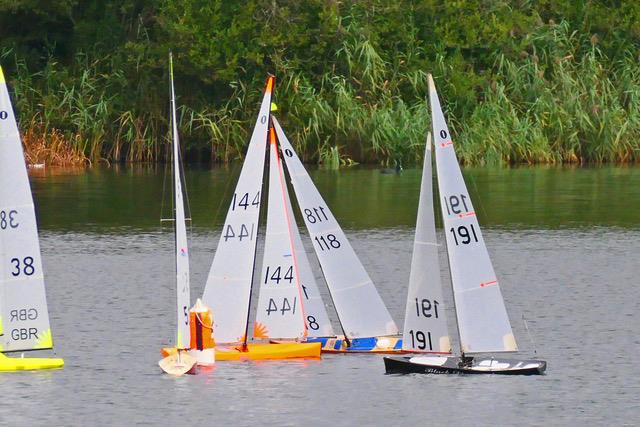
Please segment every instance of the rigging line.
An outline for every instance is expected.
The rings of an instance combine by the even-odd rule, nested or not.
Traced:
[[[187,212],[186,216],[185,221],[189,221],[189,232],[193,237],[193,221],[191,221],[192,215],[189,198],[188,191],[188,187],[186,183],[185,165],[183,159],[181,151],[179,146],[178,151],[178,160],[181,178],[182,180],[182,191],[184,195],[184,199],[186,203],[186,208]],[[180,123],[180,120],[177,121]]]
[[[223,202],[228,199],[227,198],[230,192],[230,188],[233,182],[237,182],[237,180],[234,181],[228,174],[226,174],[228,178],[225,183],[222,195],[213,216],[212,223],[213,228],[216,228],[219,224],[215,222],[219,217],[221,213],[222,206],[226,206],[230,205]],[[222,166],[228,169],[228,163]],[[222,224],[224,228],[225,221],[223,221]],[[209,172],[213,172],[212,168]],[[222,232],[221,235],[222,237]]]
[[[475,178],[474,179],[473,174],[469,174],[468,176],[474,188],[475,194],[474,201],[477,200],[484,218],[488,218],[487,213],[482,202],[481,194],[478,189]]]
[[[163,213],[165,208],[166,190],[166,185],[169,163],[168,163],[165,158],[164,167],[163,179],[162,190],[161,202],[160,211],[160,221],[162,225],[164,215]]]
[[[524,313],[522,314],[522,318],[524,325],[525,329],[531,342],[533,346],[533,349],[534,355],[537,355],[537,347],[532,335],[531,335],[530,331],[528,327],[528,323],[525,317]]]
[[[281,160],[274,128],[270,127],[270,135],[272,139],[271,143],[274,145],[276,154],[278,173],[281,189],[281,193],[283,200],[286,221],[290,246],[292,252],[293,264],[295,271],[296,281],[300,303],[304,333],[304,337],[308,336],[307,318],[304,306],[304,301],[302,295],[302,287],[300,281],[295,245],[294,243],[291,219],[289,217],[289,202],[287,199],[286,184]]]

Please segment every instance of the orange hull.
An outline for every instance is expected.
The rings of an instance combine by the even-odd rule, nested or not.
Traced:
[[[242,352],[240,346],[226,346],[218,345],[215,349],[215,356],[216,362],[221,361],[265,360],[282,360],[300,358],[321,358],[321,343],[284,343],[280,344],[270,343],[247,344],[247,351]],[[165,357],[175,352],[175,348],[163,348],[161,351],[162,356]]]

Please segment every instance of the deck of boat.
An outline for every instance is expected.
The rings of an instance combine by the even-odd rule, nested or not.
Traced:
[[[254,344],[248,344],[246,350],[243,351],[242,347],[238,345],[224,346],[226,345],[217,345],[215,348],[215,362],[224,361],[266,360],[279,360],[303,358],[321,358],[321,347],[320,343],[256,343]],[[175,348],[163,348],[160,353],[165,357],[175,351]]]

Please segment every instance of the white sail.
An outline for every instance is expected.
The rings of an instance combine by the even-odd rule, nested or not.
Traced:
[[[190,338],[189,320],[190,296],[189,269],[189,258],[182,185],[180,173],[180,154],[177,121],[172,57],[170,54],[171,109],[171,116],[173,140],[173,171],[175,215],[175,247],[177,302],[177,316],[176,347],[185,348],[189,346]]]
[[[286,203],[288,214],[291,224],[298,271],[298,275],[303,295],[307,333],[307,337],[329,337],[336,336],[330,321],[311,266],[304,247],[294,215],[288,192],[285,186]]]
[[[0,333],[4,333],[0,340],[0,351],[19,351],[52,348],[53,344],[46,301],[44,279],[34,205],[27,173],[23,151],[16,122],[3,72],[0,67]]]
[[[430,353],[451,353],[451,347],[448,333],[444,302],[442,296],[442,290],[434,216],[432,174],[431,134],[427,138],[415,234],[403,335],[403,350]]]
[[[254,333],[254,338],[279,338],[300,339],[306,337],[304,302],[300,286],[298,268],[292,233],[292,227],[286,205],[288,198],[284,174],[279,154],[274,130],[270,127],[270,147],[269,186],[267,220],[262,272],[259,280],[260,290]]]
[[[269,76],[265,92],[246,156],[232,199],[206,284],[203,296],[203,302],[212,309],[216,341],[220,343],[231,343],[244,341],[247,325],[254,265],[265,157],[271,100],[274,78]]]
[[[277,120],[273,119],[278,138],[284,153],[284,157],[291,179],[298,203],[311,238],[343,329],[348,338],[361,338],[398,334],[398,328],[389,313],[375,287],[336,220],[321,196],[281,128]]]
[[[453,144],[440,104],[432,77],[429,75],[429,93],[431,106],[438,184],[447,246],[462,353],[518,351],[513,335],[496,276],[486,248],[472,203],[470,198],[458,163]]]

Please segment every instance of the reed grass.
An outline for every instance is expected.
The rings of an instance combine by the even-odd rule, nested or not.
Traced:
[[[341,43],[336,49],[337,58],[331,69],[317,76],[302,71],[291,61],[278,57],[273,61],[278,79],[275,94],[280,121],[304,161],[321,163],[333,168],[358,162],[395,166],[419,164],[423,156],[425,135],[430,123],[427,100],[426,70],[434,74],[447,119],[456,139],[459,158],[465,164],[636,162],[640,161],[640,69],[637,51],[630,48],[611,60],[590,34],[573,32],[566,23],[544,25],[527,39],[518,55],[494,53],[492,68],[485,70],[465,69],[460,54],[441,51],[433,56],[418,42],[401,50],[384,53],[360,31],[355,18],[345,21]],[[9,76],[28,158],[35,162],[90,164],[98,162],[152,162],[166,159],[169,136],[167,83],[160,72],[153,84],[144,81],[131,83],[131,77],[116,67],[109,56],[97,61],[79,53],[72,67],[65,67],[50,59],[44,69],[34,72],[15,59],[15,75]],[[228,162],[243,157],[261,96],[262,82],[230,82],[230,95],[226,101],[179,103],[180,135],[189,153],[202,153],[213,162]],[[5,51],[0,57],[11,57]]]

